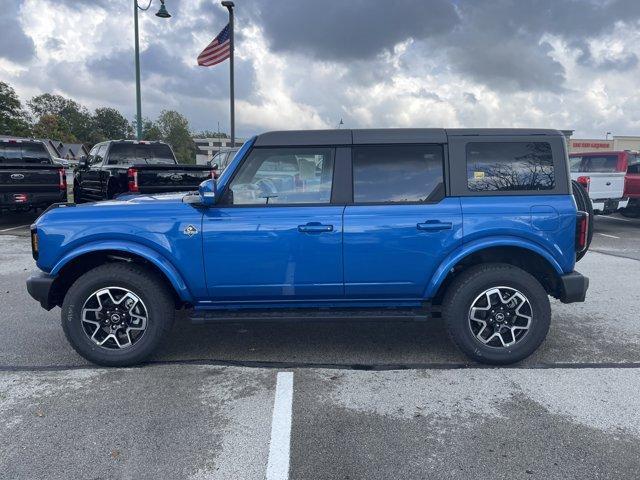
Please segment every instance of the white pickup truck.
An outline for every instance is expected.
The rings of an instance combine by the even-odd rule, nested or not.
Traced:
[[[581,184],[588,192],[593,205],[594,212],[600,214],[609,214],[626,207],[629,199],[624,197],[625,178],[628,162],[628,151],[594,152],[570,154],[570,166],[571,178]]]

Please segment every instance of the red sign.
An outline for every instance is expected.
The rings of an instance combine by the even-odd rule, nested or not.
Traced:
[[[572,142],[572,148],[610,148],[611,144],[609,143],[597,142]]]

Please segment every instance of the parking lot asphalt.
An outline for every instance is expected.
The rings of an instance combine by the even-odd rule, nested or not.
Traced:
[[[290,479],[543,478],[638,478],[640,470],[640,318],[637,295],[640,252],[640,220],[597,217],[592,249],[576,268],[590,277],[591,285],[586,303],[565,305],[553,300],[551,332],[538,352],[524,362],[511,368],[484,368],[467,362],[448,340],[439,321],[416,323],[349,322],[311,323],[304,321],[272,324],[252,323],[194,326],[180,315],[167,341],[150,364],[139,368],[105,369],[93,367],[73,352],[59,326],[59,308],[46,313],[27,294],[23,283],[33,268],[27,230],[34,217],[24,214],[18,218],[0,218],[0,445],[0,478],[122,478],[261,479],[280,470],[273,462],[289,460]],[[269,450],[280,430],[276,428],[281,390],[278,372],[292,372],[290,451],[284,460]]]

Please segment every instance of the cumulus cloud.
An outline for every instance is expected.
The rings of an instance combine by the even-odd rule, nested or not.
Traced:
[[[0,30],[2,37],[0,44],[0,58],[4,58],[13,62],[29,62],[35,55],[35,46],[33,40],[26,34],[20,21],[19,8],[19,2],[10,0],[7,5],[3,2],[2,8],[3,10],[0,14]]]
[[[241,0],[237,2],[236,60],[237,130],[242,136],[273,128],[333,128],[342,117],[347,127],[424,126],[533,126],[576,129],[579,135],[600,135],[605,131],[631,134],[640,131],[640,97],[635,93],[638,74],[640,3],[636,0],[581,1],[571,0],[399,0],[392,2],[361,0],[342,1],[332,0]],[[135,110],[131,0],[9,0],[10,6],[0,13],[0,77],[14,85],[24,98],[47,91],[65,94],[93,108],[106,104],[120,109],[131,119]],[[154,117],[163,108],[175,108],[188,116],[194,130],[228,128],[228,64],[206,69],[195,65],[196,54],[227,24],[226,10],[210,0],[166,0],[172,18],[164,21],[153,16],[160,3],[155,0],[149,12],[140,12],[143,114]]]

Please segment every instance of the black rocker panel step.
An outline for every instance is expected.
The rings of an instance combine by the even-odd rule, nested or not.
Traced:
[[[410,320],[414,321],[423,320],[432,317],[433,312],[424,306],[423,308],[349,308],[339,309],[327,308],[269,309],[208,310],[193,311],[190,316],[190,321],[197,324],[202,323],[232,322],[279,321],[293,320],[298,321],[356,320],[367,321],[394,320]]]

